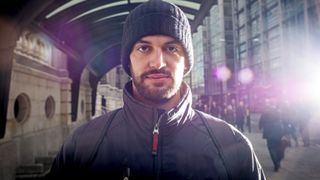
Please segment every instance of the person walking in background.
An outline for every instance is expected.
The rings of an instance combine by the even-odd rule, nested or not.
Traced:
[[[194,108],[200,111],[204,111],[204,104],[201,98],[198,98],[195,104],[195,107]]]
[[[220,116],[220,118],[226,121],[226,114],[227,110],[226,112],[227,108],[227,105],[228,107],[227,103],[223,102],[221,105]]]
[[[297,115],[295,110],[290,105],[288,101],[285,101],[282,105],[281,109],[280,107],[281,113],[283,126],[285,134],[287,134],[288,139],[290,142],[290,147],[291,145],[291,138],[295,141],[295,145],[296,147],[299,146],[297,134],[296,128],[297,128],[296,118]]]
[[[245,114],[246,120],[246,125],[248,129],[248,132],[251,133],[251,113],[249,107],[246,107],[245,112],[246,110]]]
[[[236,116],[235,114],[236,120],[236,125],[238,129],[242,132],[244,132],[244,123],[246,112],[245,107],[243,101],[240,101],[236,107]]]
[[[192,93],[188,84],[183,81],[183,77],[191,71],[194,59],[193,54],[191,30],[187,17],[179,7],[171,3],[158,0],[151,0],[140,5],[130,12],[124,24],[124,28],[121,55],[121,62],[125,72],[133,78],[125,86],[123,90],[124,107],[90,121],[79,128],[67,139],[54,161],[50,174],[53,179],[125,179],[135,180],[146,179],[181,180],[190,179],[229,179],[264,180],[265,175],[253,149],[251,142],[240,132],[232,126],[217,118],[192,108]]]
[[[106,106],[106,99],[104,95],[102,95],[101,100],[101,108],[102,114],[106,114],[107,113]]]
[[[235,115],[232,105],[230,104],[231,105],[227,105],[224,111],[224,115],[225,121],[234,126],[235,126]]]
[[[220,118],[221,117],[220,114],[220,109],[217,105],[216,101],[212,101],[210,109],[210,113],[212,116]]]
[[[278,171],[281,166],[281,160],[283,159],[284,155],[284,150],[285,150],[282,145],[282,138],[285,134],[283,129],[281,119],[281,115],[275,104],[274,100],[266,100],[266,105],[265,110],[261,115],[259,122],[259,129],[263,131],[263,138],[266,139],[267,145],[272,161],[274,165],[274,171]]]
[[[210,111],[209,106],[207,102],[204,102],[203,107],[203,112],[208,113],[206,114],[210,114]]]

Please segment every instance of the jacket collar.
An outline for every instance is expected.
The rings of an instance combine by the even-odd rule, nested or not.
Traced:
[[[131,119],[137,123],[137,124],[143,128],[148,128],[153,127],[162,113],[164,117],[160,123],[160,126],[170,126],[177,125],[175,126],[181,125],[191,120],[192,115],[193,116],[194,112],[192,108],[192,94],[190,89],[188,85],[183,82],[180,89],[182,95],[180,101],[177,106],[167,111],[161,110],[143,103],[135,99],[132,95],[132,80],[125,85],[123,98],[124,102],[124,111],[127,118]]]

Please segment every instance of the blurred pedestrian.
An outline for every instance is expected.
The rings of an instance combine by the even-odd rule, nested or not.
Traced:
[[[280,164],[284,156],[284,150],[285,150],[282,145],[282,141],[281,140],[284,135],[283,127],[282,126],[281,117],[280,113],[275,105],[273,101],[267,101],[266,104],[265,110],[261,115],[259,123],[259,129],[263,131],[263,138],[266,139],[267,145],[272,161],[274,165],[274,171],[278,171],[281,165]]]
[[[101,100],[101,110],[102,112],[100,113],[105,114],[107,113],[106,106],[106,99],[104,95],[102,95]]]
[[[227,105],[227,106],[224,111],[225,111],[224,114],[224,120],[230,124],[234,126],[235,126],[235,113],[233,108],[231,104]]]
[[[203,107],[205,108],[203,108],[204,110],[202,111],[208,114],[210,114],[209,104],[208,106],[207,102],[205,102]]]
[[[210,109],[210,114],[215,117],[219,117],[220,119],[220,109],[217,105],[216,101],[212,101]]]
[[[249,107],[246,107],[246,125],[248,129],[248,132],[251,133],[251,116],[250,112],[251,114]]]
[[[245,109],[243,101],[240,101],[236,107],[236,111],[234,112],[236,112],[235,116],[237,129],[241,131],[242,132],[244,132],[244,121],[246,112]]]
[[[296,113],[292,107],[290,106],[289,102],[284,102],[281,108],[282,124],[283,122],[284,133],[287,134],[288,139],[290,142],[289,146],[290,145],[291,147],[291,138],[294,140],[296,148],[299,145],[297,136],[296,127],[297,129],[296,118]]]
[[[201,98],[200,98],[198,99],[197,100],[195,105],[195,109],[196,109],[203,112],[204,110],[204,104]]]

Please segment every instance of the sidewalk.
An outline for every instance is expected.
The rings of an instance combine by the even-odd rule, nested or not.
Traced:
[[[253,145],[255,151],[268,179],[271,180],[320,180],[320,146],[316,145],[316,146],[305,147],[301,146],[297,147],[291,147],[286,149],[285,156],[281,163],[281,167],[278,172],[273,172],[273,165],[269,153],[267,149],[266,142],[261,137],[261,133],[254,133],[250,134],[246,133],[245,135],[250,139]]]
[[[245,134],[251,141],[258,158],[264,170],[268,180],[320,180],[320,145],[313,145],[309,147],[298,146],[298,147],[293,146],[286,149],[284,158],[281,163],[281,167],[278,172],[273,172],[273,165],[267,148],[266,143],[257,127],[257,118],[253,118],[252,125],[252,133],[245,132]],[[302,142],[299,143],[302,145]]]

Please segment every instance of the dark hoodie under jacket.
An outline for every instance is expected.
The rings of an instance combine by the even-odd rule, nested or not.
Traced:
[[[96,151],[94,157],[89,160],[83,156],[88,154],[88,145],[92,147],[93,138],[105,125],[110,113],[90,121],[79,128],[67,139],[57,156],[51,169],[50,176],[51,179],[64,179],[68,177],[72,179],[108,179],[112,180],[123,179],[136,180],[147,179],[180,180],[194,179],[198,180],[235,179],[254,180],[265,179],[264,173],[254,152],[250,141],[237,130],[225,122],[202,112],[202,116],[207,119],[209,126],[213,127],[214,133],[220,144],[225,157],[223,161],[217,149],[210,137],[207,129],[200,117],[191,106],[192,100],[192,95],[189,87],[183,82],[181,90],[183,95],[179,104],[171,110],[167,111],[160,110],[146,105],[133,98],[132,94],[131,81],[125,87],[123,98],[124,100],[124,106],[115,115],[109,127],[102,137],[102,142],[95,146]]]

